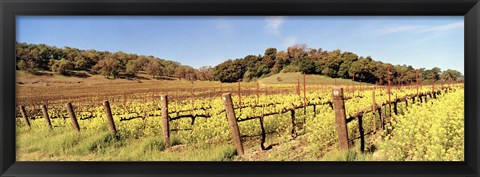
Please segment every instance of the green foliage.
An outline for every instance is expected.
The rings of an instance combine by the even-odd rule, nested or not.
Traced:
[[[197,75],[198,79],[204,81],[208,80],[212,80],[214,79],[213,72],[213,68],[209,66],[203,66],[198,69],[198,73]]]
[[[284,51],[279,51],[281,52],[277,52],[276,57],[275,63],[271,69],[271,71],[270,72],[274,74],[279,73],[284,67],[290,63],[288,54]]]
[[[110,76],[113,76],[113,78],[117,78],[121,70],[121,62],[116,59],[112,57],[108,57],[108,58],[101,60],[93,67],[93,71],[97,72],[103,75],[107,78]]]
[[[372,80],[370,79],[374,78],[374,77],[373,73],[375,69],[371,59],[363,58],[360,59],[352,63],[350,68],[349,71],[348,70],[350,76],[355,76],[355,80],[360,81],[372,82]]]
[[[196,71],[192,67],[184,65],[180,66],[175,69],[175,73],[174,76],[178,78],[183,78],[189,80],[195,80],[197,79],[197,75]]]
[[[352,63],[356,62],[358,60],[358,56],[356,54],[349,52],[344,52],[342,56],[342,59],[343,61],[339,68],[338,73],[337,73],[339,77],[344,78],[350,78],[351,76],[349,70],[351,67]]]
[[[74,62],[75,69],[80,70],[89,70],[87,69],[91,68],[91,63],[86,59],[82,57],[76,57],[75,60],[75,64]]]
[[[195,69],[189,66],[185,66],[177,62],[162,59],[151,56],[145,56],[120,52],[111,53],[92,50],[81,50],[69,47],[61,48],[39,44],[16,43],[16,53],[17,69],[33,73],[43,70],[52,70],[51,60],[58,60],[62,58],[73,63],[75,70],[90,70],[94,73],[102,74],[106,77],[117,77],[122,73],[133,76],[140,71],[145,71],[154,78],[164,76],[181,78],[191,80],[218,80],[224,82],[235,82],[241,79],[252,80],[281,72],[301,72],[309,74],[319,74],[335,78],[351,79],[355,75],[355,80],[371,83],[379,82],[386,84],[387,74],[386,65],[391,65],[391,82],[395,84],[405,84],[416,80],[416,69],[410,66],[402,65],[392,65],[373,60],[370,56],[360,57],[355,53],[339,50],[325,51],[321,49],[313,49],[304,44],[299,44],[288,47],[286,51],[279,51],[275,48],[267,48],[263,55],[248,55],[242,59],[228,60],[212,68]],[[455,70],[442,71],[438,66],[431,69],[420,68],[420,80],[427,82],[433,79],[437,81],[441,79],[454,81],[462,79],[461,73]]]
[[[42,44],[38,44],[16,43],[16,53],[17,69],[26,71],[32,73],[36,73],[43,70],[52,70],[52,65],[62,58],[70,62],[75,66],[71,69],[90,71],[95,74],[96,73],[104,75],[106,77],[118,77],[122,72],[130,76],[141,70],[146,70],[147,66],[150,61],[158,61],[166,68],[162,73],[163,75],[172,77],[175,73],[175,70],[181,63],[161,59],[150,56],[144,56],[119,52],[112,53],[104,51],[88,50],[81,50],[69,47],[62,48],[58,48],[54,46],[49,46]],[[137,61],[129,64],[127,72],[127,66],[131,60]],[[53,66],[56,70],[57,66]]]
[[[241,65],[240,60],[241,62],[241,58],[236,60],[228,60],[214,67],[213,72],[213,73],[215,80],[218,80],[222,82],[235,82],[241,79],[246,71],[245,67]]]
[[[36,73],[37,68],[35,67],[34,63],[30,62],[32,61],[19,60],[17,64],[18,69],[26,71],[30,73]]]
[[[262,61],[263,64],[266,65],[267,68],[272,68],[273,66],[276,62],[275,60],[276,60],[277,49],[275,48],[267,48],[265,52]]]
[[[423,82],[424,81],[426,80],[431,82],[432,80],[433,79],[438,80],[440,77],[441,69],[437,67],[435,67],[431,69],[425,69],[421,70],[421,76],[420,76]]]
[[[146,68],[146,73],[152,76],[153,78],[158,77],[163,75],[165,68],[165,67],[160,61],[152,60],[146,65],[145,70]]]
[[[311,74],[315,73],[316,69],[316,68],[314,60],[307,56],[307,57],[302,58],[295,60],[295,62],[294,64],[298,66],[300,72],[307,74]]]
[[[74,68],[74,64],[71,62],[67,60],[63,59],[59,60],[51,60],[52,65],[51,66],[51,70],[58,73],[59,74],[64,75],[68,75],[69,70],[72,70]]]
[[[282,71],[283,73],[294,72],[299,72],[300,70],[298,66],[294,65],[289,65],[285,67]]]
[[[359,148],[357,144],[356,147],[350,148],[351,149],[341,151],[336,149],[329,152],[322,157],[322,160],[329,161],[367,161],[371,160],[371,154],[359,152]]]
[[[251,80],[255,78],[259,78],[267,74],[269,70],[267,66],[265,64],[261,63],[255,63],[253,67],[251,67],[245,72],[244,77],[247,81]]]
[[[455,81],[460,80],[462,76],[460,72],[455,70],[448,69],[442,73],[441,78],[443,78],[445,80],[451,80]]]
[[[135,76],[137,73],[141,68],[138,60],[132,60],[128,61],[128,62],[126,66],[126,74],[130,76]]]

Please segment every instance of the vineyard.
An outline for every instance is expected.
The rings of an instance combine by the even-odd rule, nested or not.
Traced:
[[[92,160],[267,160],[338,160],[338,157],[328,158],[334,152],[339,151],[347,153],[362,154],[367,159],[343,159],[351,160],[464,160],[463,151],[464,96],[462,83],[396,86],[391,87],[366,84],[306,84],[304,79],[295,84],[262,85],[258,83],[239,83],[221,85],[207,84],[201,86],[185,83],[178,90],[168,85],[168,90],[151,90],[128,93],[66,98],[58,97],[38,97],[34,100],[29,100],[23,97],[17,99],[17,149],[20,153],[17,160],[23,160],[32,157],[20,155],[42,152],[40,155],[36,154],[36,160],[63,160],[67,159]],[[305,156],[295,157],[295,148],[301,149]],[[263,156],[255,158],[251,156]]]

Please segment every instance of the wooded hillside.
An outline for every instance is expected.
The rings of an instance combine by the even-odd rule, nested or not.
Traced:
[[[43,44],[16,43],[16,55],[17,69],[27,71],[34,74],[43,71],[53,71],[63,75],[69,75],[76,71],[85,70],[92,74],[98,74],[110,78],[117,78],[122,75],[134,79],[139,71],[144,71],[153,78],[172,77],[191,80],[217,80],[223,82],[249,81],[268,76],[281,72],[300,72],[308,74],[317,74],[335,78],[355,79],[355,81],[384,84],[387,77],[387,66],[390,66],[391,77],[394,84],[404,84],[416,81],[416,72],[418,71],[421,80],[441,79],[457,81],[463,77],[459,71],[448,69],[442,71],[438,66],[430,69],[422,68],[416,69],[409,65],[394,65],[374,60],[371,56],[363,57],[351,52],[338,50],[327,51],[320,48],[318,49],[309,48],[305,45],[295,45],[290,47],[285,51],[279,51],[275,48],[269,48],[265,50],[264,55],[248,55],[243,58],[227,60],[215,67],[204,66],[197,69],[177,62],[152,56],[148,56],[118,52],[113,53],[108,51],[82,50],[68,47],[60,48]]]

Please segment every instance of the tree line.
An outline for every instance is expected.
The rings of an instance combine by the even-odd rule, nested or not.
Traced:
[[[281,72],[301,72],[307,74],[315,74],[324,75],[333,78],[355,79],[355,81],[373,83],[386,84],[388,67],[390,67],[390,77],[393,84],[406,84],[412,82],[416,82],[416,75],[418,70],[420,81],[431,81],[433,77],[437,81],[441,79],[445,80],[456,81],[463,78],[462,74],[458,71],[450,69],[443,71],[437,67],[429,69],[423,68],[416,69],[409,65],[394,65],[373,60],[371,56],[363,57],[351,52],[338,50],[326,51],[321,48],[317,49],[309,48],[304,44],[298,44],[293,46],[288,47],[286,51],[279,51],[275,48],[270,48],[266,49],[263,56],[259,55],[247,55],[246,57],[232,60],[228,60],[218,65],[213,68],[214,78],[223,82],[234,82],[238,80],[248,81],[267,76]]]
[[[135,78],[141,70],[155,79],[161,79],[167,77],[171,77],[190,80],[215,80],[223,82],[249,81],[283,72],[301,72],[307,74],[317,74],[335,78],[354,78],[355,81],[385,84],[387,76],[387,66],[390,66],[390,78],[394,84],[404,84],[416,81],[416,72],[418,71],[421,80],[427,80],[431,81],[432,77],[436,80],[444,79],[456,81],[463,78],[459,71],[448,69],[444,71],[437,67],[430,69],[421,68],[417,69],[406,65],[393,65],[373,60],[370,56],[364,57],[351,52],[336,50],[329,51],[309,48],[305,44],[288,47],[286,51],[279,51],[275,48],[269,48],[265,50],[264,55],[248,55],[243,58],[229,59],[214,67],[204,66],[197,69],[177,62],[152,56],[103,51],[89,50],[81,50],[69,47],[59,48],[42,44],[29,44],[16,42],[16,64],[17,70],[23,70],[34,74],[43,71],[52,71],[62,75],[69,75],[76,71],[87,71],[92,74],[102,75],[107,78],[118,78],[122,76],[129,78]]]
[[[132,78],[136,77],[139,71],[143,71],[153,78],[172,77],[191,80],[213,80],[212,67],[206,66],[196,69],[189,66],[183,65],[178,62],[158,58],[153,56],[149,56],[133,54],[129,54],[122,52],[116,52],[114,53],[106,51],[86,50],[81,50],[69,47],[59,48],[42,44],[38,44],[16,43],[16,63],[17,70],[23,70],[34,74],[43,71],[52,71],[62,75],[69,75],[76,71],[87,71],[92,74],[97,74],[102,75],[107,78],[118,78],[123,75],[128,78]]]

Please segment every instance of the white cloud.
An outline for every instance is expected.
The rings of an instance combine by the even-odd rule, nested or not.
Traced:
[[[290,36],[286,37],[283,41],[283,44],[285,48],[287,48],[296,44],[297,44],[297,37],[295,36]]]
[[[409,31],[417,28],[420,26],[406,25],[401,25],[403,26],[398,25],[396,26],[389,26],[382,28],[378,30],[378,33],[383,35],[384,34],[396,33],[400,32]]]
[[[378,30],[378,34],[382,35],[395,33],[404,32],[426,33],[429,32],[441,32],[453,30],[462,29],[464,28],[464,23],[462,22],[454,22],[456,23],[452,23],[441,25],[401,25],[387,26]]]
[[[271,17],[266,17],[265,20],[266,21],[265,28],[266,29],[268,33],[275,35],[280,35],[280,29],[282,25],[284,22],[284,17],[280,16],[269,16]]]
[[[426,28],[420,31],[421,32],[432,32],[443,31],[447,31],[459,29],[463,29],[464,27],[464,22],[455,22],[457,23],[452,23],[444,25],[439,25],[428,28]]]

